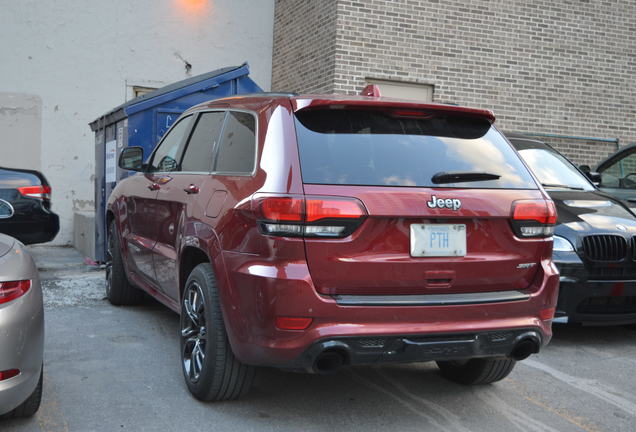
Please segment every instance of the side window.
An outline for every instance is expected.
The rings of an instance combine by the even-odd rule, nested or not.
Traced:
[[[632,189],[636,189],[636,153],[632,153],[623,157],[603,170],[602,175],[602,179],[601,186],[606,187]]]
[[[225,116],[225,112],[207,112],[200,114],[193,132],[188,143],[181,165],[181,171],[206,172],[211,172],[213,163],[213,151],[218,141]]]
[[[255,133],[256,125],[256,120],[253,114],[241,112],[230,111],[227,116],[219,149],[216,158],[215,171],[223,173],[250,173],[253,171],[255,159],[256,139]]]
[[[149,170],[162,172],[177,171],[179,170],[178,162],[181,150],[183,139],[193,116],[189,116],[180,120],[168,133],[164,138],[155,152],[149,164]]]

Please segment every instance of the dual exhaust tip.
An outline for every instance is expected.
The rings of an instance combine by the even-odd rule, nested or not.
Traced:
[[[321,374],[332,374],[336,372],[342,367],[348,364],[348,357],[341,349],[326,349],[317,356],[314,362],[312,370],[316,373]],[[508,356],[518,362],[527,358],[531,355],[539,352],[541,345],[540,339],[537,334],[533,332],[529,332],[519,336],[512,350]]]
[[[509,356],[511,358],[517,361],[523,360],[527,358],[531,355],[539,352],[541,346],[540,341],[536,335],[532,334],[526,334],[518,338],[519,340],[515,345]]]
[[[319,374],[331,374],[336,372],[343,366],[347,364],[347,360],[344,354],[337,350],[326,350],[319,354],[314,362],[313,371]]]

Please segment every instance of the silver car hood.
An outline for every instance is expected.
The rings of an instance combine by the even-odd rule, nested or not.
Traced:
[[[15,239],[9,236],[2,234],[0,234],[0,257],[4,256],[5,255],[10,251],[11,251],[15,243]]]

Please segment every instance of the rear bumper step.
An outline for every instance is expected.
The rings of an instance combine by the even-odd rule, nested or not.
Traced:
[[[528,300],[530,295],[521,291],[514,290],[512,291],[507,291],[476,293],[440,294],[412,295],[339,295],[333,296],[337,304],[343,306],[436,306],[461,305],[508,302]]]
[[[325,373],[320,364],[325,355],[337,354],[340,359],[336,366],[409,362],[421,362],[443,360],[460,360],[483,357],[511,357],[521,359],[533,353],[537,353],[544,342],[543,336],[540,330],[535,328],[506,329],[473,333],[430,335],[406,335],[343,337],[325,339],[314,343],[297,359],[294,369]],[[521,347],[524,352],[518,352]]]

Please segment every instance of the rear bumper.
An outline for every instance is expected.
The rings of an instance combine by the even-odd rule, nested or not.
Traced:
[[[235,355],[244,363],[255,365],[307,369],[317,350],[324,350],[326,345],[337,345],[347,352],[352,364],[421,361],[497,356],[504,356],[510,353],[518,335],[528,331],[536,332],[540,345],[546,345],[552,337],[551,320],[542,320],[540,311],[556,307],[558,287],[558,272],[550,260],[541,262],[542,270],[535,285],[520,297],[493,302],[476,301],[468,303],[424,305],[412,304],[354,305],[342,303],[343,299],[318,294],[313,285],[306,262],[300,261],[271,264],[245,254],[224,252],[224,261],[228,270],[221,297],[229,338]],[[314,319],[309,328],[303,331],[279,330],[273,325],[277,316],[308,317]],[[360,347],[367,339],[381,339],[386,342],[380,346]],[[508,335],[501,343],[494,343],[491,335],[503,331]]]
[[[25,215],[16,214],[11,219],[4,220],[0,228],[1,232],[16,238],[24,244],[31,244],[44,243],[53,240],[59,231],[59,219],[58,215],[47,210],[41,209],[40,211]]]
[[[44,323],[41,289],[36,275],[32,280],[32,286],[25,295],[9,303],[0,305],[0,354],[0,371],[15,369],[20,369],[20,375],[0,382],[0,415],[7,413],[17,407],[31,395],[38,383],[43,361]]]
[[[458,360],[471,358],[511,356],[515,348],[523,341],[533,341],[533,353],[537,352],[543,343],[541,328],[529,328],[527,329],[506,329],[494,331],[470,333],[430,335],[382,336],[358,336],[329,338],[313,343],[295,362],[294,369],[317,370],[316,363],[322,354],[329,352],[339,352],[343,357],[344,363],[348,365],[360,365],[447,360]]]

